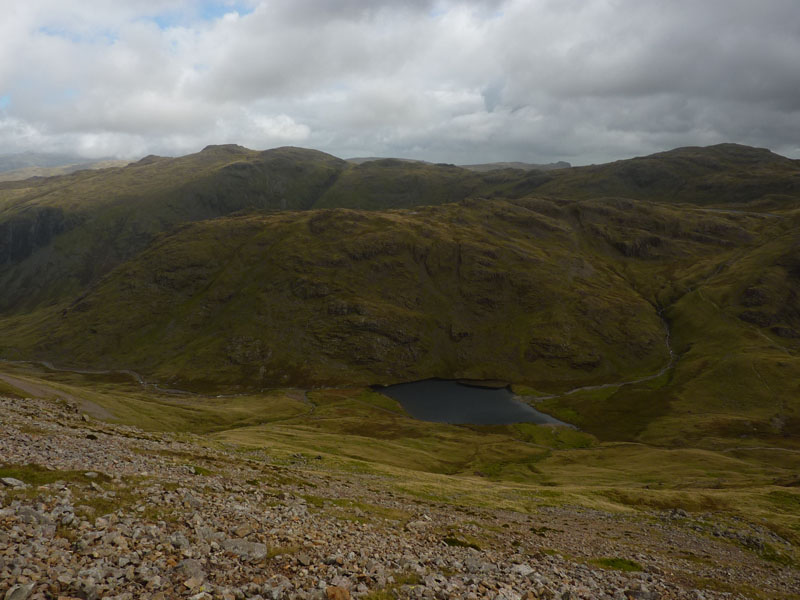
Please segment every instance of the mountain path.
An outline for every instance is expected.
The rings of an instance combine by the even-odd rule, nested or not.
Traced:
[[[676,358],[671,343],[670,328],[666,320],[661,315],[661,319],[665,329],[665,342],[669,355],[669,362],[654,374],[632,380],[585,386],[581,386],[574,388],[562,393],[538,396],[524,395],[518,396],[522,399],[530,401],[538,401],[562,397],[572,395],[579,392],[599,390],[638,384],[656,379],[661,376],[674,366]]]
[[[115,415],[107,409],[96,403],[86,399],[78,397],[68,393],[49,386],[37,383],[0,373],[0,379],[12,386],[36,398],[45,399],[49,397],[55,397],[73,403],[83,412],[94,418],[102,420],[107,420],[114,419]]]

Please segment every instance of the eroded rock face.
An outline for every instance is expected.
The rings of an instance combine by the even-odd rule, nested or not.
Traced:
[[[373,476],[339,472],[296,457],[299,466],[274,465],[269,454],[208,447],[201,438],[177,437],[88,420],[66,407],[44,401],[0,398],[0,433],[4,463],[22,471],[34,468],[40,482],[33,497],[21,479],[0,486],[0,599],[74,598],[235,600],[246,599],[344,600],[381,592],[400,598],[523,599],[536,598],[661,599],[730,597],[714,590],[696,591],[685,583],[700,568],[704,576],[742,587],[755,586],[774,597],[788,596],[800,587],[800,572],[793,567],[779,569],[757,557],[766,545],[783,550],[788,543],[769,530],[745,524],[719,524],[714,514],[691,514],[684,511],[616,514],[564,506],[542,508],[531,514],[430,502],[398,493]],[[642,565],[642,572],[626,572],[597,568],[587,561],[600,556],[625,557]],[[701,566],[681,558],[688,553],[709,557]],[[187,456],[201,469],[186,469]]]
[[[72,225],[65,217],[63,210],[53,207],[43,207],[21,216],[15,217],[0,223],[0,266],[19,262],[25,259],[37,249],[46,246],[57,235],[67,230]]]

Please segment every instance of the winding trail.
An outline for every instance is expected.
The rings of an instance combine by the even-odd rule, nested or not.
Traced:
[[[10,385],[36,398],[42,398],[55,397],[75,404],[83,412],[99,420],[107,420],[114,419],[115,415],[102,406],[94,402],[73,395],[46,385],[37,383],[0,373],[0,380],[4,381]]]
[[[129,369],[105,370],[59,368],[48,361],[16,361],[0,359],[0,363],[24,365],[28,364],[41,365],[53,371],[92,375],[109,375],[122,374],[131,377],[136,383],[145,388],[150,388],[166,394],[190,396],[201,398],[230,398],[242,396],[247,394],[206,395],[179,389],[163,387],[156,383],[148,382],[141,374]],[[659,316],[665,329],[665,344],[669,354],[669,360],[659,371],[651,375],[626,381],[576,387],[561,393],[537,396],[527,395],[516,395],[521,401],[534,402],[572,395],[576,393],[620,387],[642,383],[656,379],[668,371],[675,364],[675,355],[671,345],[671,338],[669,325],[659,310]],[[87,413],[97,418],[104,419],[114,418],[113,414],[99,405],[44,385],[36,384],[0,373],[0,378],[26,392],[36,396],[47,395],[56,396],[76,403]],[[304,391],[300,397],[289,396],[308,405],[310,409],[306,416],[311,415],[315,412],[316,407]],[[394,411],[379,407],[371,406],[395,415]]]
[[[800,454],[800,450],[793,449],[789,448],[775,447],[768,447],[746,446],[742,446],[738,447],[734,447],[722,449],[719,451],[724,453],[728,452],[745,451],[772,451],[792,453]]]
[[[620,387],[642,383],[656,379],[661,376],[673,367],[676,359],[675,354],[671,345],[671,337],[669,325],[659,310],[659,315],[665,330],[665,344],[669,354],[669,361],[659,371],[654,374],[631,380],[602,384],[583,386],[577,387],[561,393],[555,394],[537,396],[525,395],[519,397],[529,401],[538,401],[562,397],[585,391],[592,391]]]
[[[182,395],[206,398],[216,398],[239,397],[249,394],[238,394],[216,395],[202,394],[181,389],[164,387],[156,383],[147,381],[141,374],[129,369],[113,369],[109,370],[89,369],[81,369],[58,367],[47,361],[26,360],[28,361],[0,359],[0,363],[19,365],[40,365],[51,371],[89,375],[111,375],[120,374],[129,376],[138,384],[144,388],[151,388],[163,393],[173,395]]]
[[[167,388],[146,380],[141,374],[129,369],[107,370],[73,369],[57,367],[48,361],[16,361],[0,359],[0,363],[13,364],[28,364],[41,365],[52,371],[65,372],[89,375],[107,375],[122,374],[131,377],[136,383],[145,388],[151,388],[163,393],[201,398],[230,398],[243,396],[247,394],[206,395],[179,389]],[[642,383],[656,379],[673,367],[676,359],[671,343],[671,334],[668,322],[663,318],[663,309],[658,312],[665,331],[665,343],[669,356],[668,362],[654,374],[630,380],[593,385],[580,386],[561,393],[537,396],[529,395],[514,395],[521,401],[529,403],[572,395],[580,392],[607,389]],[[83,408],[84,412],[102,419],[115,418],[108,410],[92,402],[78,398],[46,386],[24,381],[1,373],[0,378],[20,389],[35,395],[44,394],[54,395],[74,402]],[[308,405],[310,409],[306,416],[311,415],[315,412],[316,406],[308,397],[305,390],[300,397],[289,396]],[[394,412],[384,408],[372,406],[393,414]]]

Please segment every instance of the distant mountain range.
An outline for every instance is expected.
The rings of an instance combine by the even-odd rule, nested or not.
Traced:
[[[455,165],[462,168],[478,172],[484,172],[507,169],[534,170],[544,171],[558,169],[569,168],[572,164],[562,161],[545,164],[539,164],[520,162],[500,162],[476,164],[464,165]],[[387,160],[386,158],[376,157],[356,157],[347,159],[348,162],[355,164],[361,164],[374,161]],[[400,159],[394,158],[394,160],[405,162],[413,162],[429,164],[433,164],[426,161],[422,161],[413,159]]]
[[[365,385],[437,377],[510,381],[541,397],[550,412],[606,439],[640,440],[669,445],[691,439],[736,438],[754,431],[766,442],[800,433],[800,163],[763,149],[727,144],[704,148],[686,148],[602,165],[546,170],[501,169],[481,172],[455,166],[381,158],[355,164],[318,151],[287,147],[260,152],[233,145],[213,146],[183,158],[148,157],[123,167],[0,184],[0,358],[45,360],[72,367],[133,369],[167,384],[199,390],[248,390],[279,386]],[[633,381],[639,383],[558,397],[558,393],[581,386]]]
[[[570,162],[560,161],[554,163],[540,164],[517,162],[499,162],[479,164],[459,165],[463,168],[479,172],[485,172],[506,169],[535,170],[543,171],[570,168]]]
[[[45,153],[23,152],[25,153],[6,154],[0,155],[0,181],[22,180],[32,177],[48,177],[67,174],[82,169],[95,169],[127,165],[130,161],[111,159],[89,159],[76,155],[52,153]]]

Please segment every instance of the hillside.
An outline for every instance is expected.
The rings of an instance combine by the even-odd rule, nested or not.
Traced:
[[[537,189],[537,193],[552,194],[574,198],[617,196],[655,201],[676,202],[718,206],[750,204],[767,208],[794,204],[800,194],[800,161],[786,158],[763,149],[733,144],[721,144],[716,146],[681,148],[648,156],[595,166],[579,167],[557,172]]]
[[[56,168],[71,165],[88,164],[96,161],[73,154],[57,153],[47,153],[23,152],[21,153],[10,153],[0,154],[0,173],[6,173],[12,171],[28,168]]]
[[[125,160],[107,159],[93,160],[74,155],[54,154],[43,154],[27,152],[25,153],[0,155],[0,182],[24,180],[35,177],[50,177],[69,174],[81,170],[90,169],[95,170],[99,169],[124,166],[130,162]]]
[[[437,376],[503,379],[522,382],[617,378],[623,373],[652,371],[667,360],[663,326],[654,308],[598,257],[577,255],[571,250],[583,240],[570,228],[568,212],[554,219],[536,209],[559,213],[557,204],[522,202],[483,202],[377,213],[339,209],[217,219],[190,225],[162,238],[61,311],[42,310],[28,351],[55,361],[119,368],[125,365],[189,387],[286,384],[299,385],[388,383]]]
[[[202,153],[176,159],[148,157],[125,167],[98,171],[85,171],[62,177],[0,184],[0,265],[5,265],[0,274],[3,290],[0,296],[0,310],[26,310],[44,302],[52,302],[74,295],[147,246],[157,234],[181,223],[213,218],[244,210],[294,208],[309,208],[346,163],[319,152],[286,148],[261,153],[234,146],[207,147]]]
[[[570,163],[564,161],[542,164],[512,161],[510,162],[500,162],[460,165],[462,168],[478,172],[484,172],[508,169],[533,170],[544,171],[569,168],[571,167]]]
[[[382,159],[354,164],[314,150],[283,148],[259,152],[228,144],[176,159],[151,156],[126,166],[0,184],[0,594],[8,598],[358,599],[455,598],[682,598],[793,599],[800,584],[800,211],[797,161],[737,145],[682,149],[606,165],[545,171],[502,169],[479,173],[450,165]],[[519,400],[572,425],[461,425],[417,420],[377,385],[436,377],[508,383]]]
[[[258,153],[238,146],[211,146],[197,154],[175,159],[149,157],[123,168],[0,185],[0,299],[3,358],[47,360],[71,368],[132,369],[171,386],[215,392],[294,386],[370,385],[435,377],[504,380],[557,416],[608,440],[635,440],[674,445],[753,436],[789,444],[800,429],[800,414],[794,387],[800,331],[800,293],[795,262],[797,214],[791,199],[798,163],[763,150],[725,145],[702,149],[687,148],[606,165],[530,174],[514,169],[478,174],[454,166],[380,160],[354,165],[317,151],[286,147]],[[623,385],[661,372],[661,378]],[[769,204],[772,214],[750,210]],[[586,385],[603,387],[563,394]]]
[[[699,598],[794,598],[800,577],[792,562],[793,543],[772,529],[797,519],[790,513],[800,497],[787,489],[765,491],[763,505],[756,500],[757,489],[648,493],[660,505],[636,511],[620,503],[626,493],[620,482],[591,489],[585,483],[543,487],[528,484],[490,481],[473,474],[460,477],[372,467],[367,463],[275,443],[264,449],[218,442],[213,436],[149,431],[80,416],[76,403],[37,399],[0,398],[4,408],[0,426],[4,449],[0,471],[0,593],[10,600],[55,596],[63,598],[133,597],[218,599],[385,600],[396,598]],[[755,512],[748,518],[719,511],[733,502]],[[764,471],[778,474],[782,469],[765,465]],[[771,516],[767,527],[760,515]]]
[[[747,201],[768,208],[791,206],[798,193],[799,163],[762,150],[729,145],[700,149],[680,149],[662,154],[605,165],[542,172],[513,169],[476,173],[452,166],[386,159],[353,165],[324,153],[296,148],[281,148],[260,152],[230,145],[209,147],[199,153],[175,159],[148,157],[125,167],[81,172],[59,177],[0,183],[0,312],[27,311],[44,303],[54,304],[75,297],[121,263],[144,249],[156,236],[180,224],[255,210],[290,210],[340,207],[366,209],[404,208],[453,202],[476,197],[498,198],[553,197],[568,200],[607,197],[623,197],[647,201],[690,202],[727,206]]]

